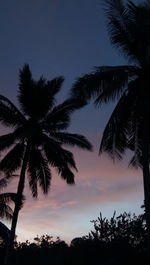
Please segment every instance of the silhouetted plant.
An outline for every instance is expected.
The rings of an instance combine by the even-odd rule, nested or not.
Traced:
[[[58,237],[54,240],[53,236],[50,236],[46,234],[47,235],[43,235],[40,237],[38,236],[34,238],[34,242],[35,241],[37,246],[41,248],[45,248],[43,247],[49,248],[59,246],[67,246],[67,244]]]
[[[6,192],[4,193],[0,193],[0,219],[5,220],[5,219],[9,221],[12,219],[13,215],[13,211],[11,207],[11,204],[15,202],[16,198],[16,194],[11,192]],[[0,262],[3,262],[3,249],[5,248],[5,244],[8,242],[10,235],[10,231],[7,227],[6,225],[1,222],[0,223],[0,248],[1,246],[0,255]],[[9,181],[9,180],[6,176],[4,177],[1,173],[0,184],[0,191],[4,191],[2,190],[8,185]],[[23,199],[22,202],[23,204]]]
[[[146,225],[145,220],[143,215],[136,216],[135,214],[128,213],[124,212],[124,213],[118,216],[116,216],[116,212],[115,211],[113,217],[109,219],[105,218],[102,217],[102,213],[100,213],[100,216],[95,220],[91,221],[94,225],[94,231],[91,231],[88,236],[91,240],[99,240],[108,243],[113,241],[116,242],[124,242],[128,243],[133,247],[137,247],[141,249],[144,247],[146,233]]]
[[[51,236],[47,235],[38,236],[34,238],[34,242],[27,241],[22,243],[16,242],[12,262],[18,265],[47,265],[51,264],[60,265],[58,264],[67,265],[107,265],[149,265],[149,254],[144,251],[144,245],[145,223],[142,215],[137,216],[129,213],[124,213],[118,216],[114,214],[112,218],[108,219],[102,217],[102,213],[96,220],[92,221],[94,228],[87,236],[75,238],[72,240],[69,247],[66,242],[60,239],[59,237],[55,239]],[[0,257],[3,253],[3,248],[0,247]]]
[[[143,171],[145,206],[145,213],[148,232],[149,248],[150,246],[150,172],[149,168],[150,138],[150,125],[149,121],[150,105],[150,88],[150,29],[150,1],[142,1],[141,4],[135,4],[131,1],[127,1],[125,5],[123,0],[106,0],[104,3],[105,11],[107,20],[108,30],[112,44],[119,49],[124,56],[132,63],[132,65],[110,66],[97,67],[93,73],[85,75],[77,80],[73,87],[72,92],[73,97],[76,98],[82,99],[84,103],[89,101],[91,98],[95,98],[95,104],[99,106],[103,104],[118,100],[118,102],[104,130],[100,148],[100,153],[107,152],[112,159],[122,159],[127,148],[133,151],[133,156],[130,162],[130,166],[136,167],[141,167]]]
[[[6,225],[4,225],[1,221],[0,224],[0,246],[4,245],[5,243],[9,238],[10,234],[10,230],[8,229]]]
[[[8,193],[0,193],[0,218],[3,219],[11,220],[13,216],[13,212],[10,206],[8,205],[13,202],[14,204],[16,199],[16,194],[14,193],[10,193],[6,192]],[[8,184],[8,179],[6,177],[2,177],[0,180],[0,191],[2,191]]]
[[[103,218],[101,212],[99,217],[95,220],[91,221],[93,223],[94,227],[87,236],[75,238],[71,241],[71,250],[70,264],[105,264],[124,265],[133,264],[138,265],[149,264],[148,261],[149,260],[148,253],[145,253],[145,246],[146,226],[143,214],[138,216],[134,214],[124,212],[124,213],[117,216],[115,211],[111,219]]]
[[[68,253],[68,246],[66,242],[62,240],[58,237],[55,240],[52,236],[46,235],[42,235],[42,236],[34,238],[35,242],[31,243],[28,241],[21,243],[17,243],[15,250],[18,261],[17,265],[21,263],[23,265],[28,263],[29,264],[43,265],[50,264],[65,264],[66,257]],[[30,260],[29,262],[29,258],[30,256]]]
[[[10,206],[11,203],[15,203],[16,197],[16,193],[4,192],[6,193],[0,193],[0,219],[5,219],[10,221],[12,219],[13,215],[13,211],[11,207]],[[5,242],[9,239],[10,234],[10,230],[1,222],[0,223],[0,242],[1,244]],[[9,183],[9,179],[6,177],[1,177],[0,180],[0,191],[2,191],[8,184]],[[22,202],[23,204],[23,199]]]
[[[0,151],[8,150],[7,155],[6,153],[0,163],[0,169],[9,177],[14,172],[20,169],[20,173],[17,194],[17,198],[15,201],[15,206],[12,223],[10,240],[7,251],[12,248],[15,234],[16,227],[19,211],[21,207],[21,200],[24,188],[25,178],[28,173],[29,184],[33,197],[37,198],[38,192],[38,184],[45,195],[49,190],[51,179],[51,171],[49,166],[56,168],[59,175],[69,184],[74,184],[74,174],[71,169],[77,170],[73,155],[70,151],[66,150],[62,145],[75,146],[83,149],[90,150],[92,149],[91,145],[84,136],[65,132],[69,125],[72,112],[81,107],[81,105],[79,101],[68,99],[61,104],[56,106],[55,103],[55,95],[60,91],[64,78],[62,77],[55,78],[50,81],[46,81],[43,77],[37,81],[33,80],[31,72],[28,65],[25,65],[23,69],[20,72],[20,82],[18,90],[18,98],[20,110],[7,98],[1,95],[0,98],[0,122],[4,125],[12,129],[12,132],[8,134],[0,136]],[[7,264],[8,253],[6,257],[5,265]]]

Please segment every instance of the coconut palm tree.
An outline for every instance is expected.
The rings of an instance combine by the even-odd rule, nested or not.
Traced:
[[[107,103],[118,100],[118,102],[104,130],[99,152],[107,152],[112,159],[122,159],[127,147],[134,152],[130,164],[135,167],[141,167],[143,171],[145,205],[147,229],[149,236],[149,247],[150,245],[150,172],[149,168],[150,138],[150,125],[149,121],[150,117],[150,47],[150,1],[144,1],[140,4],[135,4],[131,1],[128,1],[125,5],[122,0],[105,0],[105,9],[109,34],[112,44],[117,47],[130,63],[129,65],[115,66],[108,66],[98,67],[91,73],[81,77],[74,84],[72,90],[72,96],[83,100],[83,102],[88,102],[91,98],[95,99],[95,104],[99,106],[103,103]]]
[[[45,80],[42,76],[38,81],[33,80],[31,72],[28,65],[25,65],[20,72],[20,80],[18,92],[18,98],[20,110],[7,98],[3,96],[0,96],[0,120],[2,124],[12,129],[12,132],[5,135],[0,136],[0,151],[8,150],[7,155],[6,153],[0,163],[0,168],[8,177],[20,168],[20,173],[17,191],[17,200],[16,198],[12,223],[10,240],[8,249],[12,248],[19,211],[21,207],[21,199],[24,188],[25,178],[28,174],[29,185],[31,189],[33,197],[37,197],[38,193],[38,185],[40,186],[44,194],[47,194],[49,190],[51,179],[51,172],[50,167],[54,167],[62,178],[69,184],[74,184],[74,174],[72,170],[77,170],[73,155],[71,152],[64,148],[64,145],[72,146],[76,146],[83,149],[91,150],[92,146],[84,136],[72,133],[67,133],[66,130],[70,123],[70,117],[72,112],[82,106],[79,102],[69,99],[58,105],[55,104],[55,96],[59,91],[65,78],[61,77],[55,78],[50,81]],[[7,265],[7,257],[5,263]]]

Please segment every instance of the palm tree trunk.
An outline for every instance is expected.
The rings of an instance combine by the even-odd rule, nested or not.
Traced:
[[[29,152],[30,148],[29,145],[27,145],[24,156],[19,181],[17,191],[17,196],[16,200],[15,205],[12,222],[10,236],[6,250],[5,258],[4,261],[4,265],[9,265],[10,263],[10,259],[11,253],[13,249],[14,240],[15,236],[16,227],[18,218],[18,215],[21,208],[22,202],[22,198],[24,187],[25,180],[25,176],[27,165]]]
[[[149,141],[146,139],[147,137],[144,139],[143,138],[142,147],[142,159],[143,173],[144,191],[144,197],[145,211],[146,223],[148,236],[147,237],[147,246],[150,251],[150,176],[149,159]]]

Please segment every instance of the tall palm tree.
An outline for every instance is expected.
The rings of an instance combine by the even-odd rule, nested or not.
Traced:
[[[143,171],[145,205],[147,229],[149,236],[149,248],[150,246],[150,172],[149,168],[150,138],[150,102],[150,18],[150,1],[145,1],[140,4],[134,4],[131,0],[124,4],[122,0],[105,0],[105,9],[107,20],[108,30],[112,44],[118,48],[121,52],[132,64],[119,66],[108,66],[98,67],[90,74],[83,76],[76,81],[72,89],[72,94],[74,98],[79,98],[83,100],[83,102],[88,102],[91,98],[95,99],[95,104],[99,106],[103,103],[119,100],[104,130],[99,152],[107,152],[112,159],[122,159],[127,147],[134,152],[130,164],[135,167],[141,167]]]
[[[20,72],[20,82],[18,92],[18,98],[20,110],[7,98],[3,96],[0,96],[0,122],[12,129],[12,132],[5,135],[0,136],[0,151],[8,150],[7,155],[6,153],[0,163],[0,169],[9,177],[14,172],[20,169],[20,173],[17,191],[17,199],[16,199],[11,229],[11,233],[8,251],[9,252],[13,244],[18,215],[21,205],[21,198],[23,193],[26,174],[28,175],[29,185],[31,189],[33,197],[37,197],[38,193],[38,184],[46,195],[49,190],[51,179],[51,166],[55,168],[60,176],[69,184],[74,184],[74,174],[71,169],[77,170],[73,155],[70,151],[66,150],[62,145],[75,146],[88,150],[92,150],[92,146],[84,136],[65,132],[70,123],[70,117],[72,112],[80,107],[81,103],[68,99],[59,105],[55,105],[55,95],[59,92],[64,80],[62,76],[47,82],[43,77],[37,81],[33,80],[31,72],[28,65],[25,65]],[[8,262],[6,257],[5,265]]]

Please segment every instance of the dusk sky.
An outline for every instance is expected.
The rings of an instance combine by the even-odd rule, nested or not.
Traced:
[[[23,67],[24,63],[28,63],[35,79],[42,75],[48,79],[63,75],[65,80],[62,91],[58,96],[58,103],[63,101],[67,96],[72,85],[76,78],[91,71],[94,66],[127,64],[123,58],[118,54],[117,50],[111,47],[107,33],[106,25],[102,7],[100,0],[0,0],[0,32],[1,36],[0,47],[0,93],[8,97],[17,105],[17,99],[16,101],[19,69]],[[115,164],[105,155],[98,157],[98,151],[103,129],[113,108],[113,105],[103,106],[102,109],[95,109],[92,104],[75,113],[72,117],[72,122],[69,131],[85,135],[91,142],[94,147],[94,152],[82,151],[78,149],[72,149],[78,169],[75,180],[76,184],[73,186],[68,186],[54,171],[51,189],[47,197],[40,194],[37,200],[33,200],[26,180],[26,187],[25,191],[26,201],[24,207],[20,213],[17,229],[18,240],[32,239],[37,235],[47,234],[60,237],[68,242],[75,237],[86,235],[93,228],[89,220],[96,219],[101,210],[103,216],[111,217],[115,209],[118,215],[125,211],[130,211],[137,214],[142,212],[140,207],[143,203],[143,189],[142,172],[128,168],[128,157],[123,161]],[[9,191],[15,191],[17,186],[17,179],[15,179],[8,188]],[[5,133],[6,129],[1,126],[0,131],[1,135]]]

